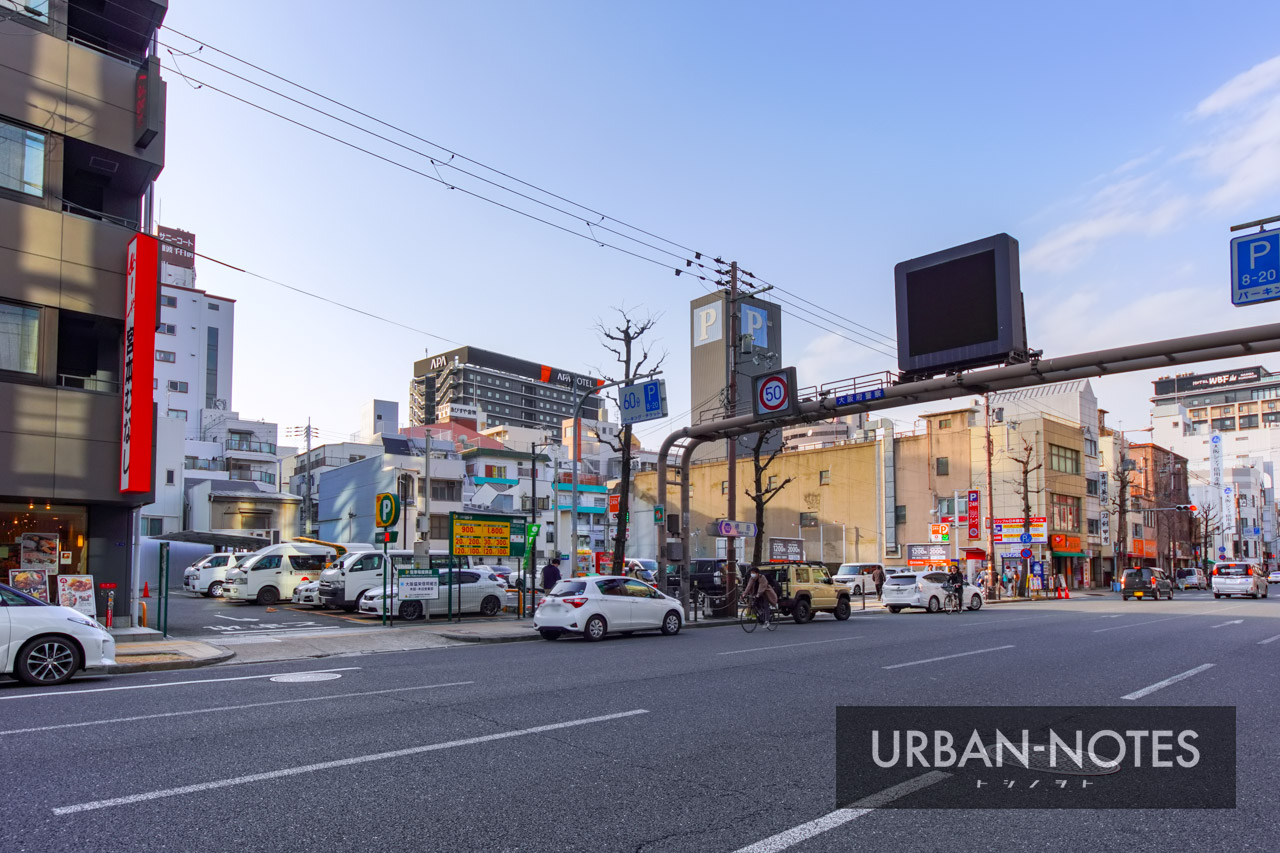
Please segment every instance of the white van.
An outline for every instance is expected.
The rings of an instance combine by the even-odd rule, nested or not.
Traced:
[[[228,570],[238,565],[239,561],[246,559],[249,555],[245,553],[222,552],[206,555],[184,570],[183,583],[184,590],[210,597],[221,597]]]
[[[1212,590],[1215,598],[1235,595],[1251,597],[1255,599],[1268,597],[1268,583],[1260,564],[1248,561],[1225,561],[1216,563],[1212,571]]]
[[[348,549],[357,548],[372,550],[373,546],[368,544],[338,545],[301,542],[288,542],[266,547],[250,555],[227,573],[223,589],[223,598],[234,601],[248,601],[271,606],[291,597],[296,585],[320,578],[321,573],[338,555],[339,548],[345,553]]]
[[[412,550],[388,550],[384,558],[384,552],[375,548],[367,549],[353,549],[321,573],[319,580],[319,599],[324,606],[340,608],[348,612],[355,612],[362,595],[369,590],[382,590],[385,582],[395,584],[395,573],[391,574],[389,580],[383,576],[388,558],[393,569],[412,567],[414,558]]]

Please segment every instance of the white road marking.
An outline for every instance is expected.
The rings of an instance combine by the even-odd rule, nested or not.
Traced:
[[[1104,615],[1099,618],[1120,618],[1121,614],[1112,614],[1108,615]]]
[[[1211,628],[1218,628],[1230,625],[1240,624],[1244,623],[1242,619],[1240,620],[1234,620],[1222,623],[1218,625],[1211,626]]]
[[[423,745],[385,752],[329,761],[195,784],[60,807],[52,809],[54,815],[65,815],[166,798],[316,772],[427,753],[456,747],[472,745],[621,719],[649,713],[642,708],[629,711],[592,717],[433,744]]]
[[[1269,644],[1278,640],[1280,640],[1280,635],[1277,635],[1264,640],[1258,642],[1259,645]]]
[[[1015,648],[1015,645],[1004,645],[1002,646],[965,652],[898,664],[883,666],[884,669],[895,669],[961,657]]]
[[[992,621],[982,621],[964,622],[953,625],[955,627],[975,627],[997,625],[1005,624],[1009,622],[1048,618],[1047,615],[1036,615],[1005,619],[997,618]]]
[[[748,649],[739,650],[717,653],[720,655],[732,655],[792,647],[839,642],[861,639],[861,636],[843,638],[783,644],[772,646],[756,647]]]
[[[350,698],[363,697],[474,684],[474,681],[464,681],[350,693],[272,701],[239,705],[187,710],[102,720],[98,720],[0,731],[1,736],[112,724],[204,714],[237,711],[255,708],[312,702],[333,701]]]
[[[846,808],[836,810],[824,816],[739,849],[736,853],[777,853],[811,838],[871,813],[874,809],[947,778],[951,775],[935,770],[857,801]]]
[[[1161,681],[1139,690],[1121,697],[1125,700],[1136,700],[1178,682],[1212,668],[1215,664],[1209,663],[1195,668]]]
[[[283,673],[270,673],[272,674],[206,679],[198,679],[150,684],[122,686],[51,692],[28,692],[13,696],[0,696],[0,701],[37,698],[50,698],[59,696],[141,689],[146,689],[194,684],[212,683],[272,678]],[[344,667],[319,670],[312,670],[306,672],[341,672],[357,670],[361,667]]]
[[[260,620],[256,618],[242,617],[235,617],[217,614],[215,614],[214,618],[219,618],[237,622],[259,622]]]
[[[1227,610],[1234,609],[1250,605],[1244,604],[1240,604],[1229,607],[1219,608],[1212,611],[1205,611],[1196,613],[1184,614],[1166,617],[1149,621],[1116,626],[1100,629],[1095,629],[1094,633],[1118,630],[1152,624],[1177,619],[1188,618],[1205,615],[1216,615]]]

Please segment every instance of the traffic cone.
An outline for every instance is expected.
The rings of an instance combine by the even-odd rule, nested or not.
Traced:
[[[142,598],[149,598],[149,582],[144,581],[144,589],[142,594]]]
[[[1063,592],[1061,587],[1055,585],[1055,589],[1056,599],[1063,599]]]
[[[1063,590],[1064,595],[1063,597],[1068,600],[1070,599],[1069,588],[1064,587]]]

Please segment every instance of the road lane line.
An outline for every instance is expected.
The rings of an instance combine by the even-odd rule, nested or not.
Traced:
[[[0,701],[4,701],[35,698],[49,698],[59,696],[141,689],[146,689],[194,684],[227,682],[271,678],[279,675],[300,673],[277,673],[272,674],[208,679],[198,679],[150,684],[122,686],[51,692],[29,692],[14,696],[0,696]],[[326,669],[299,671],[307,673],[341,672],[359,670],[361,667],[343,667]]]
[[[1218,628],[1236,624],[1242,624],[1244,620],[1240,619],[1241,620],[1234,620],[1222,623],[1218,625],[1211,626],[1211,628]]]
[[[1278,640],[1280,640],[1280,635],[1277,635],[1261,641],[1257,644],[1262,645],[1269,644]]]
[[[1152,624],[1177,619],[1208,615],[1216,615],[1227,610],[1248,606],[1247,604],[1241,604],[1228,607],[1202,612],[1170,616],[1144,622],[1116,626],[1100,629],[1094,629],[1094,633],[1118,630]]]
[[[811,838],[864,816],[881,806],[947,778],[951,775],[935,770],[857,801],[846,808],[836,810],[821,817],[739,849],[734,853],[777,853]]]
[[[921,660],[891,665],[881,667],[884,669],[895,669],[950,659],[990,652],[1015,648],[1015,645],[1004,645],[1002,646],[948,655]]]
[[[130,795],[53,808],[54,815],[65,815],[160,799],[317,772],[326,770],[439,751],[456,747],[473,745],[627,718],[650,713],[645,708],[630,711],[568,721],[433,744],[423,745],[385,752],[299,766]]]
[[[1122,696],[1122,700],[1136,700],[1178,682],[1186,679],[1214,667],[1213,663],[1208,663],[1156,683],[1135,692]]]
[[[255,703],[142,715],[103,720],[88,721],[0,731],[1,736],[112,724],[233,711],[272,706],[373,696],[447,687],[470,685],[475,681],[445,683],[312,697],[289,699]]]
[[[861,639],[861,636],[843,638],[783,644],[772,646],[757,647],[739,650],[717,653],[720,655],[732,655],[792,647],[839,642]]]
[[[970,627],[989,626],[999,624],[1005,624],[1011,622],[1038,619],[1050,618],[1048,614],[1042,615],[1028,616],[1005,619],[997,618],[992,621],[980,621],[966,622],[954,625],[954,627]]]

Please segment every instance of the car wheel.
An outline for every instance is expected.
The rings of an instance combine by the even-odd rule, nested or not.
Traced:
[[[279,591],[274,587],[264,587],[258,594],[256,598],[256,603],[263,605],[271,606],[279,603],[280,599]]]
[[[221,598],[223,594],[223,582],[219,581],[215,581],[208,586],[207,597]]]
[[[849,598],[841,597],[838,601],[833,614],[837,620],[844,621],[850,617],[851,613],[851,607]]]
[[[607,628],[604,618],[598,615],[594,615],[588,619],[584,627],[584,639],[590,642],[594,642],[603,639],[607,632]]]
[[[1217,599],[1221,598],[1221,596],[1220,594],[1215,592],[1214,594],[1214,598]]]
[[[902,610],[902,606],[894,606],[892,605],[887,608],[891,614],[898,614]]]
[[[488,617],[496,616],[501,610],[501,603],[496,596],[488,596],[481,602],[480,611],[481,615]]]
[[[415,620],[419,618],[423,615],[423,606],[421,601],[405,601],[400,604],[398,610],[398,614],[401,619],[408,620]]]
[[[931,596],[928,602],[927,607],[928,612],[933,613],[939,612],[941,608],[941,604],[939,600],[936,596]]]
[[[668,612],[664,617],[661,628],[661,633],[668,636],[674,635],[678,633],[681,626],[681,622],[679,614],[674,610]]]
[[[1126,595],[1122,596],[1123,601],[1127,602],[1129,600],[1130,596]]]
[[[546,629],[540,629],[539,632],[540,636],[545,640],[552,641],[559,639],[562,634],[561,631]]]
[[[852,594],[858,596],[862,595],[862,587],[859,585],[853,587]]]
[[[812,611],[810,602],[806,599],[801,598],[793,605],[792,612],[792,616],[796,624],[805,624],[812,616]]]
[[[977,611],[981,609],[983,605],[983,598],[979,595],[974,595],[971,599],[970,610]]]
[[[34,639],[21,648],[15,660],[15,675],[23,682],[30,685],[50,686],[65,683],[81,668],[81,657],[79,649],[72,641],[61,637],[44,637]]]

